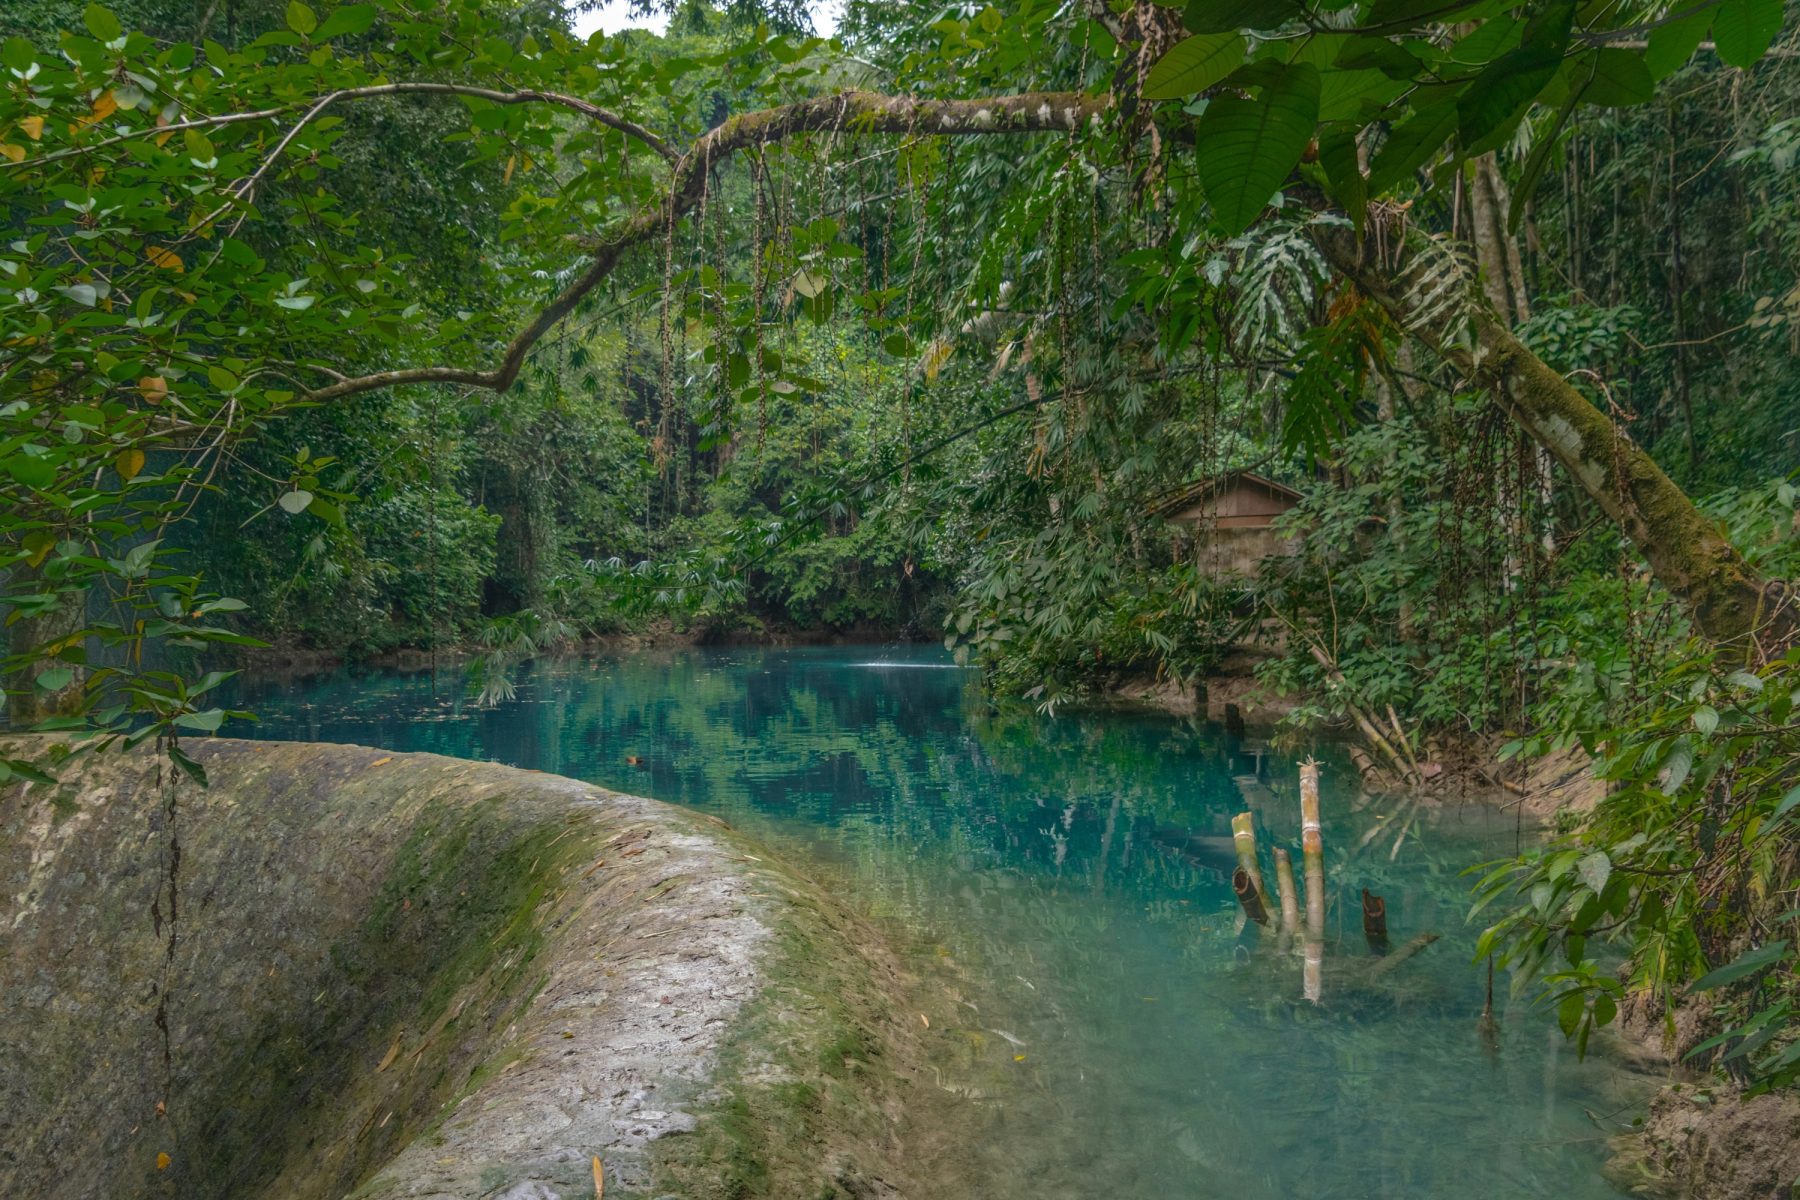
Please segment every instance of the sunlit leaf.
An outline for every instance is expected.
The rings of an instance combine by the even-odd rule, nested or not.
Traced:
[[[89,4],[83,15],[83,22],[89,33],[103,43],[109,43],[120,37],[123,31],[119,20],[108,9],[96,4]]]
[[[1608,855],[1603,851],[1595,851],[1580,859],[1577,868],[1577,873],[1584,883],[1598,896],[1603,892],[1612,871],[1612,863]]]
[[[314,11],[301,0],[289,0],[286,9],[286,21],[289,28],[304,37],[313,32],[318,24]]]
[[[162,247],[152,245],[145,248],[145,257],[158,267],[180,273],[185,270],[185,265],[180,256],[173,251]]]
[[[1585,1013],[1585,997],[1580,991],[1572,991],[1563,997],[1559,1004],[1557,1014],[1558,1024],[1565,1036],[1573,1036]]]
[[[372,4],[343,4],[329,14],[313,32],[312,41],[323,42],[339,36],[360,34],[365,32],[373,25],[377,12]]]

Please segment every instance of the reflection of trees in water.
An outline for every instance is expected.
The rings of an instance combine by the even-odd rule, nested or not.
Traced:
[[[744,650],[719,653],[671,652],[559,662],[524,672],[517,701],[487,711],[470,705],[454,675],[375,673],[271,684],[244,699],[265,714],[267,734],[354,741],[532,766],[715,811],[769,834],[796,835],[858,866],[862,887],[904,888],[909,865],[926,856],[959,872],[1021,871],[1137,899],[1155,921],[1208,922],[1229,899],[1228,817],[1246,803],[1232,777],[1252,766],[1233,739],[1205,726],[1120,713],[1066,715],[1057,719],[988,706],[971,672],[857,667],[844,652]],[[1459,923],[1466,892],[1458,873],[1475,855],[1457,843],[1410,838],[1397,862],[1381,851],[1355,852],[1365,828],[1392,818],[1380,804],[1355,814],[1342,783],[1353,775],[1341,760],[1328,771],[1328,842],[1336,924],[1362,886],[1388,897],[1397,931]],[[1293,755],[1265,755],[1267,800],[1257,804],[1264,847],[1297,844],[1298,814]],[[897,661],[928,661],[918,652],[900,651]]]

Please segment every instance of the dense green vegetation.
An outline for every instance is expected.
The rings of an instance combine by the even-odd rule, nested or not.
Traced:
[[[0,519],[13,719],[134,740],[191,733],[216,730],[220,654],[270,640],[356,656],[401,647],[483,646],[490,697],[509,658],[655,618],[707,633],[829,630],[940,635],[989,666],[995,688],[1055,706],[1131,672],[1202,676],[1233,640],[1266,644],[1265,680],[1303,698],[1301,717],[1360,726],[1405,785],[1420,784],[1423,739],[1455,735],[1523,757],[1580,741],[1619,786],[1559,844],[1489,876],[1508,906],[1493,932],[1524,983],[1547,971],[1567,1029],[1585,1039],[1628,992],[1719,1001],[1713,1054],[1763,1087],[1794,1080],[1795,799],[1791,577],[1800,215],[1796,73],[1779,0],[1695,4],[1300,3],[969,7],[852,3],[839,41],[807,37],[794,10],[678,5],[669,35],[574,38],[556,6],[489,2],[75,6],[32,0],[0,15],[0,194],[19,234],[0,256]],[[1183,484],[1250,467],[1303,489],[1288,554],[1252,582],[1222,578],[1158,505]],[[1628,943],[1623,975],[1587,952],[1603,934]]]

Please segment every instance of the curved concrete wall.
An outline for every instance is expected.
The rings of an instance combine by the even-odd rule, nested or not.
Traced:
[[[672,1188],[691,1195],[882,1194],[892,1190],[896,1114],[884,1095],[892,1025],[858,1010],[892,973],[851,916],[699,815],[555,777],[493,765],[343,746],[210,740],[186,744],[211,776],[202,790],[148,749],[81,757],[57,769],[61,783],[0,788],[0,1194],[48,1199],[172,1195],[188,1200],[324,1198],[566,1200],[594,1195],[591,1159],[604,1159],[612,1197]]]

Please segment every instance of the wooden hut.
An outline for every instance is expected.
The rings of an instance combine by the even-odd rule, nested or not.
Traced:
[[[1297,490],[1249,471],[1236,471],[1191,483],[1166,496],[1154,506],[1153,513],[1191,532],[1194,557],[1199,567],[1219,577],[1256,578],[1267,560],[1288,551],[1289,533],[1275,527],[1276,518],[1292,509],[1303,498]]]

